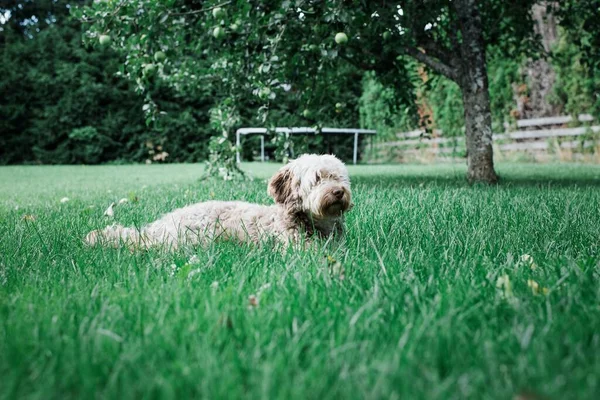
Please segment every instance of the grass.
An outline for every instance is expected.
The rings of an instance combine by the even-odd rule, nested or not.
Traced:
[[[240,184],[198,182],[199,165],[64,167],[2,167],[0,175],[0,398],[283,398],[510,399],[522,392],[553,398],[594,399],[600,391],[600,166],[504,164],[498,168],[505,181],[497,187],[466,186],[463,165],[350,167],[356,206],[348,216],[346,243],[341,249],[312,252],[293,251],[283,254],[248,245],[221,243],[205,249],[183,249],[171,254],[157,250],[131,253],[125,249],[89,249],[80,241],[87,231],[107,225],[103,212],[110,202],[129,196],[140,200],[115,207],[115,221],[139,225],[183,204],[214,198],[269,202],[264,181],[278,166],[246,165],[258,179]],[[536,265],[520,260],[523,254],[530,254]],[[534,294],[527,281],[536,281],[539,294]]]

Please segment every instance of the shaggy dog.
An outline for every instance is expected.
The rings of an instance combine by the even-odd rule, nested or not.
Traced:
[[[159,245],[178,247],[185,244],[205,244],[211,241],[228,240],[257,243],[269,238],[274,238],[277,242],[285,244],[302,242],[316,236],[325,238],[343,232],[344,213],[352,207],[349,176],[345,165],[334,156],[309,154],[292,161],[280,169],[270,180],[268,186],[268,194],[274,198],[276,204],[271,206],[260,205],[237,201],[211,201],[194,204],[176,210],[145,226],[140,229],[115,225],[91,232],[85,238],[86,243],[90,245],[100,244],[114,246],[123,243],[133,247],[149,247]]]

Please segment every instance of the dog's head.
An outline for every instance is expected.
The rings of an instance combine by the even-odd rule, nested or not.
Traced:
[[[279,204],[283,205],[292,212],[303,212],[315,219],[323,219],[336,218],[352,208],[350,182],[347,169],[343,163],[333,155],[322,155],[306,154],[290,162],[279,170],[271,179],[268,186],[268,192]]]

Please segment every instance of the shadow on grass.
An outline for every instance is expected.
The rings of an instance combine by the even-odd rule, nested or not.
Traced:
[[[498,188],[523,187],[539,188],[554,187],[558,188],[571,187],[579,187],[600,188],[600,177],[580,176],[567,177],[563,176],[555,177],[542,175],[536,176],[523,176],[512,174],[500,174],[500,183],[489,186],[484,184],[468,184],[465,174],[455,175],[441,175],[433,173],[431,174],[417,174],[413,175],[409,174],[395,175],[384,174],[380,175],[374,174],[365,175],[357,174],[352,177],[352,184],[371,185],[376,184],[386,186],[406,186],[411,187],[428,186],[451,187],[470,187],[474,186]]]
[[[388,186],[410,186],[433,185],[443,187],[471,187],[466,178],[466,163],[440,163],[438,164],[394,164],[348,165],[350,176],[353,183],[372,185],[377,184]],[[515,163],[499,162],[496,166],[501,182],[491,187],[600,187],[600,165],[591,164],[559,163],[553,164]],[[267,180],[282,165],[270,163],[254,163],[244,165],[256,178]]]

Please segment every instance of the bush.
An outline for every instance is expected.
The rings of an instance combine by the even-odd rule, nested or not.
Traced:
[[[100,162],[105,148],[111,144],[111,140],[105,136],[98,133],[96,129],[90,126],[72,130],[68,136],[69,140],[62,145],[68,148],[60,152],[70,153],[70,163],[94,164]]]

